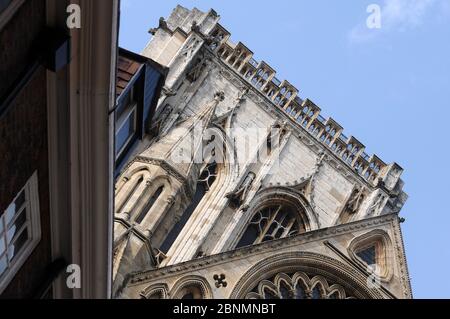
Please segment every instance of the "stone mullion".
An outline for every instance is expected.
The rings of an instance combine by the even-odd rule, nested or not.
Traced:
[[[276,217],[279,212],[281,209],[281,205],[279,205],[277,209],[273,215],[271,213],[269,220],[268,218],[268,223],[263,231],[260,235],[258,239],[257,238],[257,243],[261,243],[263,240]]]

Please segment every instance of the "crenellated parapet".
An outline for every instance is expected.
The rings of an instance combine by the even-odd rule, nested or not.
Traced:
[[[371,184],[376,185],[379,178],[384,179],[388,172],[388,165],[375,155],[368,155],[365,151],[365,146],[354,137],[345,135],[342,126],[330,117],[326,119],[321,114],[321,109],[309,99],[302,99],[299,95],[299,90],[286,80],[281,81],[276,76],[276,72],[270,65],[263,61],[257,62],[253,57],[253,52],[240,42],[234,44],[230,39],[230,34],[221,24],[217,24],[208,35],[214,40],[210,45],[210,49],[248,82],[262,93],[277,107],[283,109],[285,113],[329,149],[356,172]]]
[[[158,29],[162,31],[144,52],[157,61],[173,69],[173,73],[188,66],[186,60],[183,67],[177,64],[175,54],[182,45],[186,46],[193,33],[202,39],[203,47],[207,48],[229,67],[246,82],[267,98],[275,107],[280,109],[302,128],[334,154],[349,168],[373,186],[378,185],[380,180],[386,181],[393,166],[401,173],[402,169],[395,163],[388,165],[376,155],[369,155],[366,151],[364,145],[354,137],[345,134],[342,126],[331,117],[327,118],[321,115],[321,108],[309,99],[300,97],[299,90],[292,84],[286,80],[280,80],[276,75],[276,71],[267,63],[263,61],[256,61],[253,57],[254,53],[242,42],[235,43],[231,42],[231,34],[219,23],[220,17],[214,10],[203,12],[195,8],[191,10],[178,6],[172,13],[167,21],[161,20],[157,29],[152,29],[152,33],[156,33]],[[168,85],[171,78],[177,79],[180,77],[168,75]],[[164,55],[160,50],[165,47]]]

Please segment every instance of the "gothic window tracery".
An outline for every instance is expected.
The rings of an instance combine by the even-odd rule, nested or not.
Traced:
[[[345,289],[341,285],[329,282],[327,279],[319,275],[313,276],[302,272],[290,273],[292,274],[279,273],[269,279],[262,280],[246,295],[245,299],[353,299],[354,297],[347,293]]]
[[[267,241],[287,237],[301,233],[305,231],[305,227],[304,223],[301,219],[299,213],[290,207],[286,206],[280,204],[280,205],[269,206],[257,211],[249,223],[237,246],[237,248],[254,244],[258,244]]]

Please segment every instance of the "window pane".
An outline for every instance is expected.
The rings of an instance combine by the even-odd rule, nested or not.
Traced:
[[[125,145],[129,139],[135,132],[135,113],[136,112],[132,111],[129,116],[124,122],[122,126],[117,132],[116,135],[116,156],[118,155]]]
[[[5,243],[5,239],[4,237],[0,237],[0,257],[5,251],[6,247]]]
[[[7,263],[6,254],[5,256],[0,258],[0,275],[2,275],[3,274],[7,267]]]
[[[17,212],[21,210],[20,209],[24,203],[25,201],[25,193],[26,192],[22,191],[13,203],[9,205],[5,212],[6,216],[6,224],[8,225],[14,217]]]
[[[236,249],[237,248],[252,245],[258,237],[258,229],[256,225],[250,224],[252,225],[249,225],[243,236],[237,245]]]
[[[321,292],[320,288],[319,288],[316,286],[315,286],[312,291],[312,299],[322,299]]]
[[[356,253],[356,255],[362,259],[368,265],[372,265],[376,264],[376,251],[375,246],[372,246]]]
[[[295,288],[295,299],[306,299],[306,294],[304,289],[301,285],[297,283],[296,287]]]
[[[9,259],[10,261],[14,259],[14,257],[18,255],[26,242],[27,242],[28,238],[28,233],[26,229],[25,229],[17,239],[14,243],[14,244],[9,247],[8,249],[8,253]]]
[[[8,245],[14,237],[20,232],[23,225],[25,224],[26,220],[26,209],[24,209],[19,216],[15,221],[9,228],[7,232],[7,235]]]

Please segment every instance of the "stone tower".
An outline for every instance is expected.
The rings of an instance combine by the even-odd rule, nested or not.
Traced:
[[[398,215],[408,196],[403,192],[402,169],[397,163],[387,164],[375,155],[368,155],[363,144],[354,137],[344,135],[342,127],[331,118],[325,119],[320,114],[320,108],[310,100],[301,98],[298,90],[286,80],[280,81],[271,67],[263,61],[257,62],[252,58],[253,52],[242,43],[231,43],[229,32],[219,24],[219,15],[213,10],[203,12],[196,9],[191,10],[178,6],[167,20],[160,18],[159,27],[149,30],[154,36],[142,54],[170,69],[156,112],[148,146],[124,168],[116,184],[114,258],[114,293],[117,298],[412,298]]]

